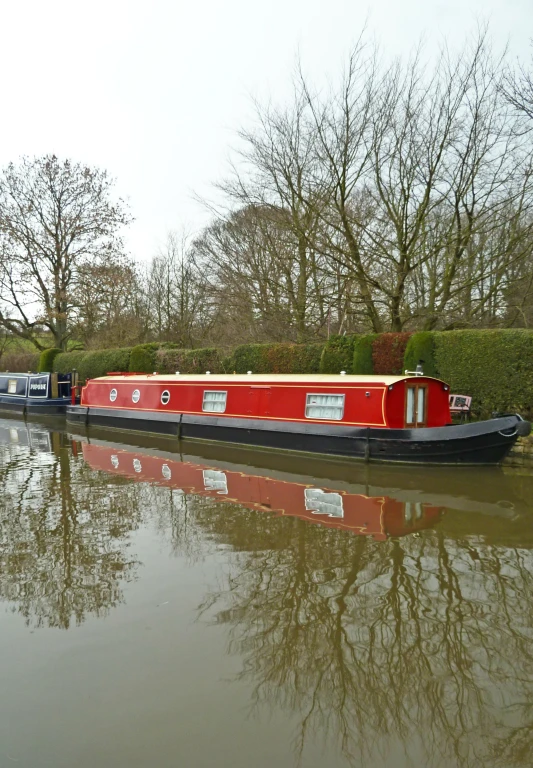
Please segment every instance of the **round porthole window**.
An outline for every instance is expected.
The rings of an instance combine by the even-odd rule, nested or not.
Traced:
[[[109,398],[111,402],[115,402],[117,398],[117,389],[114,388],[110,391]]]
[[[132,400],[135,404],[139,402],[140,398],[140,391],[137,389],[135,389],[132,394]]]
[[[161,402],[163,405],[167,405],[169,403],[170,399],[170,393],[168,390],[164,390],[161,395]]]
[[[142,465],[139,459],[135,458],[133,461],[133,466],[134,470],[136,473],[140,473],[142,470]]]

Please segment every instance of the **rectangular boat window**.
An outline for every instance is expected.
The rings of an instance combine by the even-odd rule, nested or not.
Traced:
[[[17,390],[17,380],[15,379],[9,379],[8,382],[8,394],[16,394]]]
[[[418,424],[422,424],[425,423],[425,414],[426,410],[425,406],[426,400],[426,387],[419,387],[417,391],[417,410],[416,419]]]
[[[226,409],[227,392],[223,391],[204,391],[202,410],[206,412],[224,413]]]
[[[406,420],[406,424],[414,424],[415,398],[415,387],[407,387],[407,397]]]
[[[339,420],[343,419],[345,395],[341,394],[328,395],[324,394],[307,394],[305,417],[313,419]]]

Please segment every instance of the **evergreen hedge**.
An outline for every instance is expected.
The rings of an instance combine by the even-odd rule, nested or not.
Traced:
[[[374,340],[377,338],[378,334],[366,334],[355,338],[352,369],[353,374],[362,375],[370,375],[374,373],[372,353],[373,345]]]
[[[353,335],[345,335],[343,336],[333,336],[325,343],[320,362],[320,373],[338,374],[343,371],[350,375],[353,371],[354,345],[356,341],[357,337]]]
[[[273,343],[269,344],[254,344],[242,345],[236,348],[231,356],[224,360],[224,367],[228,372],[245,373],[250,370],[254,373],[278,373],[282,374],[315,373],[320,372],[320,360],[324,345],[320,343],[301,344],[283,343]]]
[[[434,334],[435,354],[436,365],[439,376],[450,385],[452,393],[472,395],[472,412],[477,417],[490,417],[492,412],[517,412],[525,416],[531,416],[533,412],[533,331],[519,329],[503,330],[471,330],[451,331]]]
[[[76,350],[71,352],[64,352],[60,353],[54,358],[53,365],[53,371],[59,373],[69,373],[75,370],[79,371],[81,362],[87,353],[82,350]]]
[[[76,351],[58,354],[54,359],[53,371],[60,373],[68,373],[75,369],[77,370],[81,381],[106,375],[110,372],[125,372],[129,371],[131,348],[112,349],[87,351]]]
[[[190,350],[165,348],[161,348],[156,352],[155,369],[160,373],[171,374],[177,372],[184,373],[204,373],[209,370],[212,373],[224,373],[221,356],[216,348],[202,348]]]
[[[409,339],[406,347],[403,366],[404,370],[415,371],[419,362],[422,362],[423,371],[425,375],[438,377],[437,368],[435,358],[435,336],[434,332],[428,331],[413,333]]]
[[[54,371],[53,366],[54,361],[58,354],[60,354],[62,350],[59,348],[50,348],[43,351],[40,355],[38,368],[38,372],[50,372]]]

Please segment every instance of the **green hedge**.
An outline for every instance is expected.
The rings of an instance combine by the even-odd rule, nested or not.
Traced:
[[[129,367],[129,372],[148,373],[159,372],[157,354],[160,349],[179,349],[178,345],[168,342],[159,343],[159,342],[140,344],[132,348],[131,353]]]
[[[325,343],[320,362],[320,372],[325,373],[338,374],[343,371],[350,375],[353,371],[354,345],[356,341],[357,337],[352,335],[346,335],[342,336],[333,336]]]
[[[60,373],[69,373],[75,370],[79,371],[81,362],[87,353],[82,350],[71,351],[73,352],[60,353],[54,358],[53,365],[53,371]]]
[[[61,352],[61,348],[50,348],[42,352],[40,356],[38,368],[38,372],[52,372],[54,360]]]
[[[437,377],[438,375],[435,357],[435,333],[430,331],[423,331],[412,334],[407,344],[404,359],[404,370],[415,371],[419,362],[421,362],[424,374]]]
[[[372,356],[373,342],[377,338],[378,334],[366,334],[356,338],[354,345],[352,372],[359,375],[370,375],[374,373],[373,366],[373,360]]]
[[[131,348],[114,349],[87,351],[76,351],[58,354],[54,361],[54,371],[61,373],[70,373],[74,368],[78,371],[80,380],[84,382],[88,379],[103,376],[110,372],[128,372],[131,352]]]
[[[204,373],[209,370],[212,373],[223,373],[224,369],[222,365],[222,360],[217,349],[213,348],[203,348],[191,350],[178,349],[160,348],[156,354],[155,369],[160,373],[172,374],[178,371],[181,373]]]
[[[435,361],[439,376],[450,385],[452,393],[472,395],[472,412],[477,417],[489,417],[492,412],[516,412],[529,417],[533,412],[533,331],[518,330],[465,330],[434,333]]]
[[[274,343],[270,344],[252,344],[242,345],[236,348],[231,356],[224,360],[224,367],[228,372],[245,373],[250,370],[254,373],[278,373],[282,374],[315,373],[320,372],[320,361],[324,345],[320,343],[301,344],[281,343]]]

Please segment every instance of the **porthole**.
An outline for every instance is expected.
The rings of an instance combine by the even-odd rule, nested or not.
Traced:
[[[135,404],[139,402],[140,398],[140,391],[137,389],[135,389],[132,394],[132,400]]]
[[[117,455],[112,455],[111,458],[111,463],[112,465],[115,469],[118,468],[119,464],[119,459]]]
[[[164,390],[161,395],[161,402],[163,405],[167,405],[169,403],[170,399],[170,393],[168,390]]]
[[[117,390],[118,389],[114,388],[110,391],[109,398],[111,402],[115,402],[117,398]]]
[[[142,470],[142,465],[140,460],[136,458],[133,461],[133,466],[134,470],[136,473],[140,473]]]

